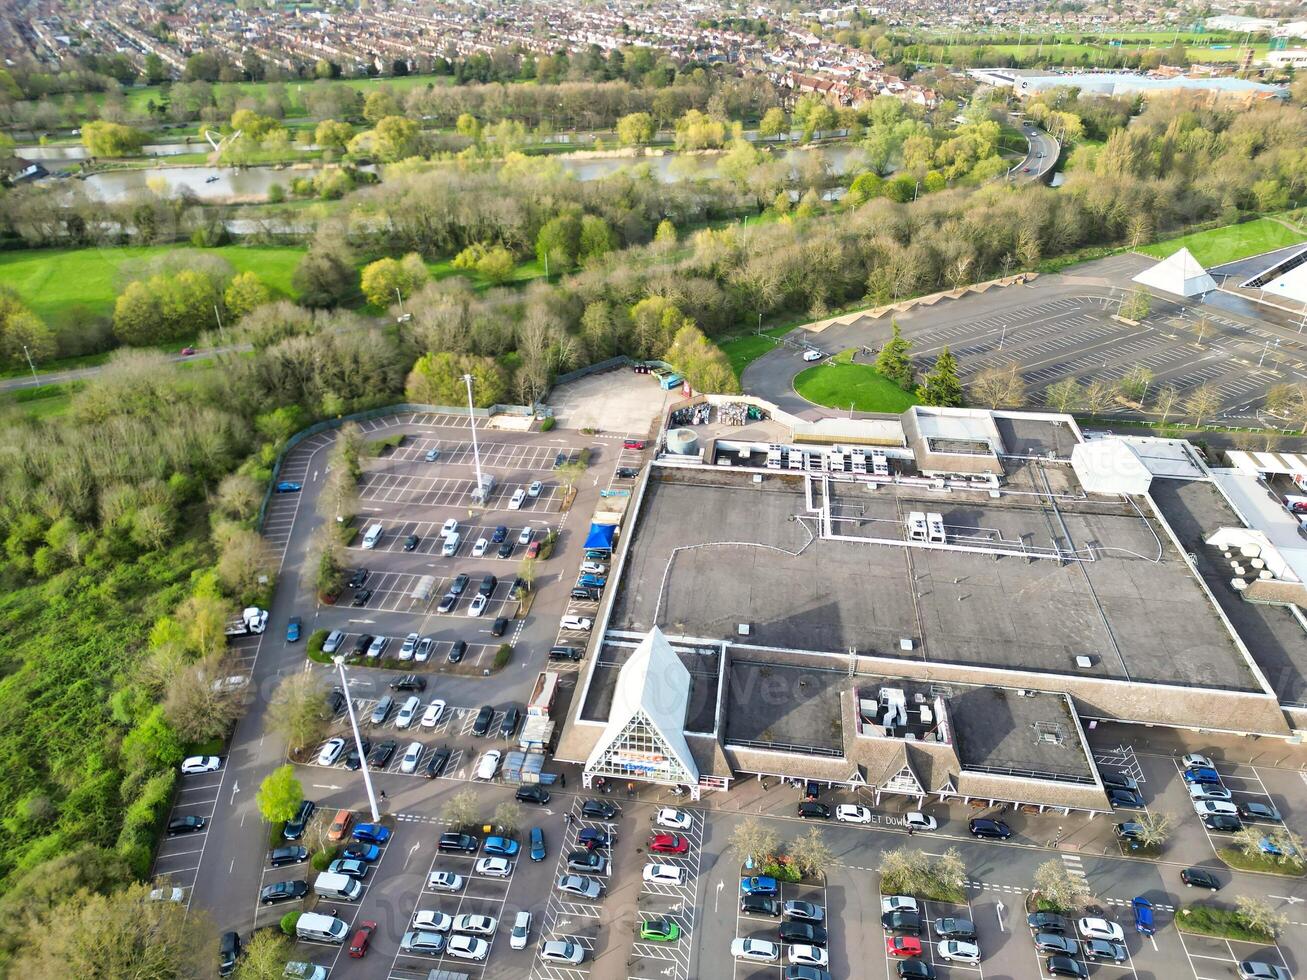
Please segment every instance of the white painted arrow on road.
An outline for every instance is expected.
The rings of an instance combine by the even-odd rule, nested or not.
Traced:
[[[1005,907],[1001,901],[996,902],[996,912],[1000,931],[1005,931],[1002,917]]]
[[[239,791],[239,787],[238,782],[234,781],[233,784],[231,798],[228,805],[234,805],[234,800],[235,796]]]
[[[1292,905],[1306,900],[1304,898],[1296,896],[1283,896],[1268,894],[1268,898],[1279,899],[1284,901]]]
[[[714,912],[716,913],[720,899],[720,897],[724,887],[724,881],[718,881],[716,889],[716,894],[714,908]]]
[[[312,784],[312,788],[338,791],[342,789],[342,786],[334,784]]]

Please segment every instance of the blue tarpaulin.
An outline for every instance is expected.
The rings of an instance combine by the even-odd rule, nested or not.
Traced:
[[[617,525],[592,523],[584,545],[585,549],[604,549],[611,550]]]

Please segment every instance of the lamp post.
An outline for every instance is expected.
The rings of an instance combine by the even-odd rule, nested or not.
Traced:
[[[378,823],[380,816],[373,788],[354,709],[353,700],[350,694],[344,668],[345,658],[339,655],[332,658],[339,671],[343,691],[345,695],[347,711],[355,743],[356,750],[359,752],[361,769],[373,821]]]
[[[34,385],[39,386],[40,382],[31,357],[30,352],[26,344],[24,344],[23,347],[24,353],[29,365],[32,374]]]
[[[472,374],[463,375],[467,390],[469,413],[469,420],[471,432],[478,491],[484,486],[479,454],[479,450],[475,428],[475,421],[472,390]]]

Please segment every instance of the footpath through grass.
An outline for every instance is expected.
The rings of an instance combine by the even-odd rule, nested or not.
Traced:
[[[794,380],[795,391],[807,400],[826,407],[865,412],[900,413],[919,401],[913,394],[905,391],[867,364],[852,363],[853,349],[842,352],[827,362],[821,363],[800,373]]]
[[[1206,267],[1214,266],[1307,241],[1307,236],[1295,232],[1282,224],[1267,218],[1259,218],[1251,221],[1186,235],[1142,247],[1138,251],[1159,258],[1169,257],[1183,247],[1188,248],[1197,260]]]

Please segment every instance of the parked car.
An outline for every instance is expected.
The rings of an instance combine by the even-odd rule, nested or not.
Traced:
[[[489,601],[489,597],[483,594],[479,594],[473,598],[468,610],[467,615],[471,617],[479,617],[484,613]]]
[[[588,799],[582,802],[582,815],[588,819],[611,820],[616,818],[619,812],[618,807],[610,801],[594,799]]]
[[[1101,960],[1109,960],[1115,963],[1123,963],[1127,958],[1127,949],[1123,944],[1101,939],[1089,939],[1083,945],[1083,951],[1086,959]]]
[[[1065,934],[1073,931],[1070,921],[1055,913],[1047,912],[1038,912],[1027,915],[1027,926],[1037,932],[1055,934]]]
[[[358,842],[347,844],[340,852],[342,857],[361,861],[372,862],[377,860],[381,854],[381,850],[377,845]]]
[[[651,853],[680,855],[688,853],[689,847],[689,841],[683,836],[678,834],[664,833],[658,833],[651,836],[648,841],[648,849]]]
[[[380,844],[386,843],[391,835],[391,830],[379,824],[369,823],[364,823],[356,826],[353,831],[352,836],[355,841],[367,843]]]
[[[430,448],[425,454],[423,459],[427,462],[434,462],[438,460],[440,455],[440,451],[439,448]]]
[[[447,937],[441,933],[415,930],[405,932],[401,940],[400,948],[405,954],[414,955],[438,956],[443,955],[447,942]]]
[[[1238,963],[1238,969],[1240,980],[1291,980],[1291,974],[1285,969],[1278,965],[1265,963],[1264,961],[1243,961]]]
[[[872,819],[872,813],[870,809],[864,806],[849,804],[840,804],[835,809],[835,819],[840,822],[859,824],[870,824]]]
[[[348,582],[348,586],[352,589],[357,589],[363,586],[369,577],[370,573],[369,569],[360,567],[354,571]]]
[[[1214,762],[1207,756],[1197,753],[1183,755],[1180,761],[1181,765],[1184,769],[1203,768],[1215,770]]]
[[[1258,820],[1277,823],[1282,822],[1282,817],[1277,808],[1272,805],[1256,801],[1246,801],[1237,804],[1237,815],[1244,819]]]
[[[976,936],[975,924],[969,919],[958,917],[943,917],[935,920],[933,926],[933,930],[936,936],[942,939],[974,940]]]
[[[669,918],[659,917],[641,921],[640,925],[639,938],[644,941],[661,942],[676,942],[680,936],[680,927]]]
[[[462,890],[466,880],[461,876],[447,871],[433,871],[429,873],[426,886],[429,891],[456,892]]]
[[[547,659],[554,660],[581,661],[582,657],[582,653],[578,648],[569,646],[555,646],[550,649]]]
[[[972,818],[969,822],[969,832],[977,838],[1006,840],[1012,836],[1011,831],[1007,824],[1000,820],[985,818]]]
[[[909,911],[893,911],[882,915],[882,926],[886,931],[916,936],[920,935],[921,929],[921,919],[918,913]]]
[[[411,533],[404,540],[402,547],[404,552],[412,552],[416,550],[420,542],[419,536]]]
[[[587,899],[597,899],[603,891],[602,885],[593,878],[572,874],[563,874],[556,880],[556,887],[559,891]]]
[[[574,615],[567,615],[562,617],[560,623],[561,629],[579,632],[589,632],[593,626],[593,621],[591,618]]]
[[[420,638],[420,634],[414,632],[407,634],[402,644],[397,658],[402,661],[413,660],[417,644]]]
[[[320,749],[317,759],[317,764],[321,766],[332,766],[338,762],[345,747],[345,740],[340,737],[334,737],[327,740]]]
[[[1100,773],[1100,777],[1102,782],[1105,787],[1113,787],[1125,789],[1138,792],[1138,783],[1134,778],[1109,770]]]
[[[817,923],[824,921],[825,917],[825,910],[822,906],[807,901],[791,900],[785,902],[783,907],[784,915],[789,919]]]
[[[349,957],[354,958],[363,958],[366,954],[370,944],[370,940],[377,927],[377,921],[365,920],[360,923],[351,940],[348,949]]]
[[[1191,800],[1209,800],[1232,801],[1232,792],[1224,787],[1209,783],[1186,783]]]
[[[520,950],[525,949],[529,940],[529,935],[532,922],[532,913],[526,910],[522,910],[517,913],[510,935],[510,948]]]
[[[737,938],[731,942],[731,953],[734,958],[753,962],[768,963],[778,962],[780,958],[780,945],[769,941],[745,938]]]
[[[597,874],[601,875],[607,872],[608,864],[606,857],[587,849],[582,849],[569,852],[567,859],[567,870],[580,873]]]
[[[1184,781],[1188,783],[1208,783],[1220,785],[1221,781],[1219,773],[1213,768],[1200,766],[1188,769],[1184,771],[1183,776]]]
[[[229,930],[221,935],[219,945],[219,976],[229,976],[235,971],[237,963],[242,951],[242,942],[238,933]]]
[[[489,705],[484,705],[479,710],[473,723],[472,732],[475,736],[484,737],[488,735],[493,721],[494,713],[494,708]]]
[[[471,553],[473,557],[483,557],[490,543],[486,538],[482,537],[477,539],[473,546]]]
[[[543,485],[541,481],[537,480],[531,482],[526,489],[526,496],[533,498],[537,498],[542,491]]]
[[[1078,954],[1080,944],[1077,940],[1061,934],[1046,932],[1039,932],[1034,937],[1034,944],[1038,952],[1064,955],[1075,958]]]
[[[418,718],[418,713],[422,706],[421,699],[416,696],[410,696],[401,706],[396,719],[396,729],[403,730],[411,727]]]
[[[327,869],[328,873],[344,875],[348,877],[361,880],[366,876],[370,866],[365,862],[355,859],[338,858],[330,862]]]
[[[802,819],[816,819],[829,820],[832,814],[831,808],[825,804],[814,801],[801,801],[797,806],[797,815]]]
[[[448,746],[442,746],[433,753],[424,768],[424,773],[427,778],[435,778],[439,776],[450,758],[451,752]]]
[[[504,713],[500,723],[499,732],[500,737],[506,739],[511,739],[516,732],[521,719],[521,709],[516,706],[510,706]]]
[[[938,943],[937,952],[941,959],[951,963],[955,962],[976,965],[981,961],[981,952],[979,946],[973,942],[951,939]]]
[[[507,526],[501,525],[495,528],[492,534],[491,541],[496,544],[504,542],[508,535],[508,530]]]
[[[488,781],[494,778],[497,772],[501,758],[500,750],[490,750],[480,757],[474,776],[478,780]]]
[[[301,899],[308,894],[308,884],[306,880],[288,880],[267,885],[263,887],[260,893],[260,903],[265,905]]]
[[[608,833],[598,828],[588,827],[581,829],[576,836],[578,845],[589,850],[608,849],[611,845],[611,839]]]
[[[778,928],[778,937],[782,942],[791,943],[801,943],[825,947],[827,940],[827,933],[825,928],[812,922],[792,920],[782,922]]]
[[[512,874],[514,863],[502,857],[484,857],[477,860],[474,867],[475,873],[484,877],[508,878]]]
[[[221,767],[221,758],[217,756],[193,756],[183,760],[181,764],[181,772],[185,775],[203,774],[218,771]]]
[[[446,707],[446,702],[441,699],[435,699],[430,702],[425,709],[421,717],[419,724],[421,728],[434,728],[439,722],[443,714]]]
[[[1137,792],[1119,787],[1112,787],[1107,789],[1108,802],[1115,808],[1131,808],[1140,809],[1144,808],[1144,800]]]
[[[292,864],[302,863],[308,860],[309,853],[307,848],[299,845],[286,845],[272,849],[269,853],[269,865],[274,868]]]
[[[537,784],[521,785],[515,793],[515,799],[520,802],[544,805],[548,803],[551,797],[549,792],[544,787]]]
[[[1070,977],[1083,980],[1089,976],[1086,968],[1079,961],[1063,955],[1049,956],[1045,964],[1047,972],[1052,976]]]
[[[1237,816],[1233,816],[1221,814],[1215,814],[1203,818],[1203,823],[1208,829],[1219,832],[1234,833],[1242,829],[1243,824]]]
[[[490,631],[492,636],[497,637],[502,637],[508,628],[509,620],[507,617],[499,617],[494,620]]]
[[[398,747],[398,742],[388,739],[378,744],[369,756],[369,765],[376,769],[382,769],[386,767]]]
[[[394,705],[394,699],[389,695],[383,695],[376,704],[373,711],[370,716],[370,723],[375,726],[383,724],[387,719]]]
[[[927,832],[936,830],[938,825],[935,818],[919,812],[908,812],[904,818],[904,825],[910,828],[915,832]]]
[[[414,660],[420,663],[424,663],[429,660],[434,641],[431,637],[425,636],[420,638],[415,648],[414,655]]]
[[[366,656],[371,659],[376,659],[383,656],[389,645],[389,638],[384,636],[376,636],[366,651]]]
[[[1217,815],[1238,816],[1238,811],[1234,803],[1218,800],[1195,800],[1192,807],[1197,815],[1204,816]]]
[[[422,743],[414,741],[410,743],[401,758],[400,767],[400,772],[407,774],[415,773],[424,749]]]
[[[484,960],[489,953],[489,944],[484,940],[472,936],[462,935],[455,935],[450,938],[447,947],[447,955],[455,958],[474,961]]]
[[[461,662],[465,655],[467,648],[467,644],[464,640],[459,640],[454,642],[447,656],[448,663],[455,664]]]
[[[775,878],[768,876],[753,876],[741,878],[741,891],[745,894],[756,894],[768,896],[774,896],[779,894],[779,885]]]
[[[490,855],[511,857],[518,853],[520,846],[518,842],[511,838],[500,836],[492,836],[485,839],[482,847],[483,853]]]
[[[166,831],[169,836],[197,832],[204,829],[206,825],[206,818],[190,815],[171,818],[167,824]]]
[[[298,482],[288,481],[282,481],[277,483],[275,489],[277,493],[292,493],[302,491],[302,484]]]
[[[773,916],[778,918],[782,912],[782,904],[779,899],[760,894],[746,894],[741,896],[740,909],[741,913]]]
[[[336,653],[347,635],[342,630],[332,630],[324,641],[322,649],[325,654],[332,654]]]
[[[1100,917],[1083,917],[1077,921],[1077,930],[1082,939],[1098,938],[1116,942],[1124,942],[1124,932],[1120,925]]]
[[[579,944],[563,940],[550,940],[541,944],[539,951],[539,958],[546,962],[558,962],[576,965],[583,962],[586,954],[585,948]]]
[[[373,590],[369,588],[365,588],[356,592],[351,601],[351,605],[355,607],[362,607],[369,601],[373,594]]]
[[[661,883],[681,885],[685,880],[685,869],[678,866],[655,863],[649,863],[644,866],[642,873],[642,880],[647,883]]]

